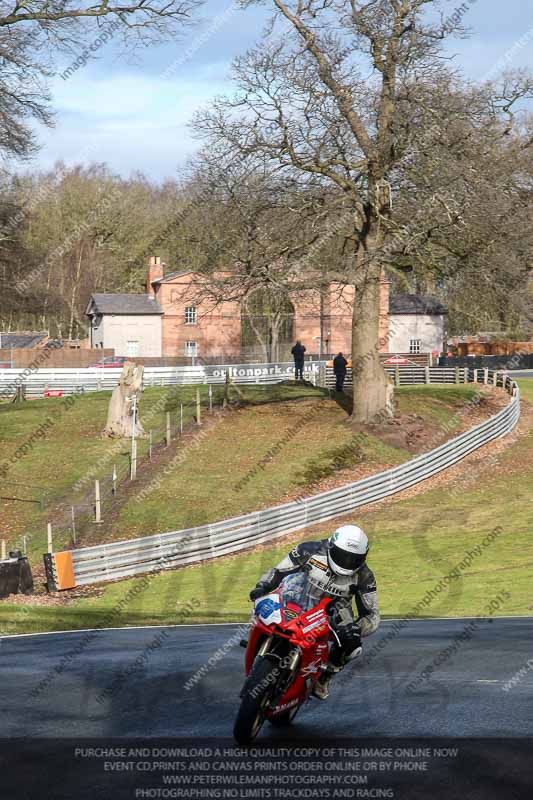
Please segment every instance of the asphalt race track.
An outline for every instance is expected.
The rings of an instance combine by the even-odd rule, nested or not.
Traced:
[[[0,642],[0,766],[4,796],[14,800],[38,797],[89,799],[149,797],[200,797],[194,794],[139,794],[137,775],[104,775],[100,761],[74,762],[73,751],[78,741],[106,742],[160,740],[193,743],[223,741],[229,748],[242,679],[244,650],[238,646],[237,625],[109,630],[3,638]],[[400,798],[484,798],[524,798],[532,796],[533,676],[532,655],[533,617],[525,618],[411,620],[393,637],[396,621],[383,621],[378,632],[366,642],[366,657],[337,677],[328,702],[310,701],[286,732],[265,724],[255,744],[269,748],[310,744],[326,746],[341,740],[387,742],[404,740],[426,742],[466,736],[461,757],[453,766],[438,762],[434,775],[394,774],[392,794],[380,796]],[[437,657],[442,661],[429,678],[410,692],[405,689]],[[189,691],[184,686],[211,659],[211,667]],[[45,777],[54,783],[54,790],[41,794],[40,783]],[[508,692],[502,687],[522,669],[522,676]],[[450,658],[443,653],[455,641],[457,646]],[[227,797],[290,796],[234,794]],[[30,764],[42,764],[36,772],[26,768]],[[476,749],[475,740],[483,738],[486,744]],[[343,796],[367,797],[380,795],[352,794]]]
[[[509,374],[512,379],[522,378],[533,378],[533,370],[514,370],[509,372]]]
[[[59,737],[67,730],[69,737],[136,736],[230,736],[243,676],[243,649],[236,644],[227,644],[228,653],[188,692],[183,686],[235,633],[237,625],[107,630],[97,631],[90,642],[86,632],[3,638],[0,642],[0,677],[2,689],[0,737]],[[470,639],[461,643],[453,657],[436,669],[432,678],[407,695],[405,686],[471,623],[469,619],[413,620],[367,664],[363,661],[342,673],[327,702],[311,700],[292,727],[291,737],[376,736],[533,736],[533,669],[508,692],[501,688],[532,656],[533,618],[479,619]],[[367,652],[389,632],[394,622],[384,620],[376,634],[365,642]],[[266,725],[260,737],[274,740],[278,733]],[[147,652],[157,635],[165,635],[160,647]],[[33,698],[30,692],[48,677],[49,683]],[[121,670],[130,670],[126,679],[119,678]]]

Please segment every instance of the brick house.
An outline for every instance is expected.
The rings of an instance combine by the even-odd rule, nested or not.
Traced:
[[[240,302],[233,300],[224,301],[217,304],[209,298],[206,290],[206,277],[191,270],[185,270],[164,275],[164,267],[159,258],[151,258],[148,266],[147,293],[162,308],[162,352],[164,356],[238,357],[242,350],[242,323]],[[301,339],[309,353],[351,351],[352,304],[354,293],[353,287],[331,283],[321,297],[318,290],[301,290],[288,293],[294,310],[292,339]],[[382,352],[388,352],[388,323],[389,283],[382,279],[381,287],[380,339]],[[320,343],[321,330],[323,339],[322,349]]]
[[[209,299],[205,290],[206,277],[190,270],[177,271],[164,276],[164,266],[159,258],[152,257],[148,266],[147,282],[146,286],[147,294],[162,310],[162,355],[167,356],[213,357],[220,356],[239,356],[241,349],[241,324],[240,303],[227,301],[219,304]]]
[[[218,358],[239,359],[243,352],[241,303],[237,300],[229,299],[218,303],[209,296],[209,278],[192,270],[182,270],[165,274],[164,265],[158,257],[151,257],[147,269],[146,294],[92,294],[85,312],[91,321],[91,346],[114,348],[116,356],[145,356]],[[289,291],[292,327],[292,334],[279,353],[282,358],[287,358],[292,343],[298,338],[304,343],[309,354],[351,352],[352,311],[354,288],[333,282],[322,293],[314,289]],[[383,278],[381,282],[380,338],[381,352],[389,352],[389,282]]]

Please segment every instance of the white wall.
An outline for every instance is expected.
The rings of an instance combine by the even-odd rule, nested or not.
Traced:
[[[116,356],[128,356],[128,341],[139,341],[137,356],[146,357],[160,357],[162,353],[162,315],[104,315],[102,323],[99,328],[103,328],[102,340],[104,348],[114,348]],[[93,342],[96,342],[93,332]]]
[[[91,319],[93,320],[92,338],[92,342],[91,346],[95,348],[99,348],[104,347],[104,324],[103,317],[99,317],[99,325],[94,325],[95,316]]]
[[[444,345],[445,319],[443,315],[424,315],[390,314],[389,353],[408,353],[410,349],[410,339],[421,339],[420,351],[425,353],[435,351],[442,352]]]

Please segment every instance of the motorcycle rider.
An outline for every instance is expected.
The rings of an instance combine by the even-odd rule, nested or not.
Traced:
[[[360,656],[362,651],[361,639],[375,632],[380,622],[375,577],[366,563],[369,546],[368,538],[362,529],[355,525],[345,525],[338,528],[328,539],[303,542],[295,548],[276,566],[263,575],[250,594],[250,599],[254,600],[274,590],[286,576],[302,571],[307,573],[309,582],[317,591],[317,601],[324,597],[332,597],[335,601],[329,606],[330,624],[335,640],[330,652],[328,666],[323,672],[314,688],[314,696],[325,700],[329,695],[329,685],[333,675],[341,671],[348,662]],[[357,610],[357,620],[354,613],[353,599]]]

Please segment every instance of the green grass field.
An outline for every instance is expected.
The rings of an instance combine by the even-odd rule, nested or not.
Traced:
[[[531,575],[533,568],[533,509],[531,493],[533,431],[482,469],[483,484],[439,486],[418,496],[344,518],[360,522],[370,535],[372,546],[369,562],[378,580],[381,610],[385,617],[396,617],[414,613],[418,616],[460,616],[488,614],[489,602],[503,590],[510,596],[490,612],[496,614],[530,614],[533,610]],[[261,573],[274,564],[305,534],[296,534],[283,543],[206,564],[155,576],[146,581],[138,579],[102,586],[99,596],[79,599],[62,606],[19,606],[3,602],[0,607],[0,629],[7,633],[122,625],[234,621],[247,619],[250,609],[247,594]],[[410,405],[428,389],[437,390],[437,402],[456,388],[418,387],[406,391],[403,400]],[[110,613],[135,585],[140,589],[138,596],[110,621]],[[533,401],[533,382],[522,381],[523,396]],[[431,589],[436,596],[421,611],[419,604]],[[444,418],[453,418],[453,407],[462,402],[460,391]],[[438,592],[437,587],[451,574],[456,575]],[[210,485],[210,490],[224,482],[223,474]],[[217,494],[212,494],[211,509],[215,515]],[[325,536],[331,525],[320,529]],[[266,436],[265,445],[274,440]],[[328,448],[333,445],[328,435]]]
[[[9,546],[20,545],[22,534],[28,534],[30,556],[40,556],[46,540],[46,523],[58,505],[64,503],[64,515],[67,520],[71,503],[79,502],[84,491],[91,490],[93,479],[98,478],[109,483],[115,463],[120,476],[129,474],[130,441],[118,442],[100,437],[106,421],[110,392],[79,394],[73,403],[67,398],[54,398],[28,401],[19,405],[0,404],[0,475],[2,479],[0,491],[0,538],[4,538]],[[140,416],[147,432],[152,428],[154,442],[161,441],[165,434],[165,412],[170,411],[174,431],[179,423],[179,405],[184,403],[184,425],[191,424],[196,412],[194,387],[146,389],[140,402]],[[267,399],[277,401],[294,398],[317,397],[317,390],[303,386],[295,387],[247,387],[244,391],[244,400],[249,403],[262,403]],[[56,547],[68,544],[69,536],[59,527],[56,532]],[[146,455],[149,441],[145,438],[138,441],[138,459]],[[207,385],[200,388],[204,413],[208,409]],[[214,387],[214,402],[222,403],[222,387]],[[37,503],[26,502],[41,498],[45,501],[43,510]],[[76,483],[87,477],[81,491],[76,490]]]
[[[301,492],[310,481],[308,469],[323,470],[335,465],[338,450],[352,442],[352,431],[345,425],[346,415],[334,401],[325,398],[323,391],[302,385],[283,385],[267,387],[250,386],[242,389],[245,409],[219,422],[199,448],[186,449],[185,459],[165,475],[160,487],[149,493],[141,505],[133,492],[119,512],[99,529],[85,525],[85,534],[78,519],[78,545],[90,542],[147,535],[211,522],[276,502],[293,489]],[[0,534],[10,547],[20,544],[22,534],[28,535],[30,557],[39,560],[46,545],[46,522],[53,521],[55,549],[70,546],[70,506],[84,503],[81,513],[90,518],[93,481],[97,477],[109,491],[114,463],[120,476],[129,475],[130,441],[116,442],[102,438],[110,392],[79,395],[74,402],[66,398],[29,401],[20,405],[0,404],[0,471],[3,467]],[[436,387],[403,388],[397,395],[400,412],[421,413],[431,424],[447,423],[453,427],[456,410],[473,396],[472,387]],[[177,430],[180,404],[184,405],[185,426],[194,420],[196,390],[193,386],[168,389],[147,389],[142,396],[140,412],[146,431],[152,430],[154,442],[161,441],[165,432],[165,413],[169,410],[173,429]],[[410,455],[398,448],[388,447],[374,437],[367,437],[361,446],[365,462],[396,464]],[[148,438],[138,440],[139,460],[147,454]],[[214,405],[222,402],[222,387],[214,387]],[[201,387],[206,422],[207,387]],[[44,507],[24,501],[44,498]],[[139,471],[140,485],[146,469],[145,465]],[[277,450],[271,459],[268,454],[273,446]],[[173,453],[182,447],[175,441]],[[85,479],[80,491],[75,486]],[[262,468],[253,473],[259,461]]]

